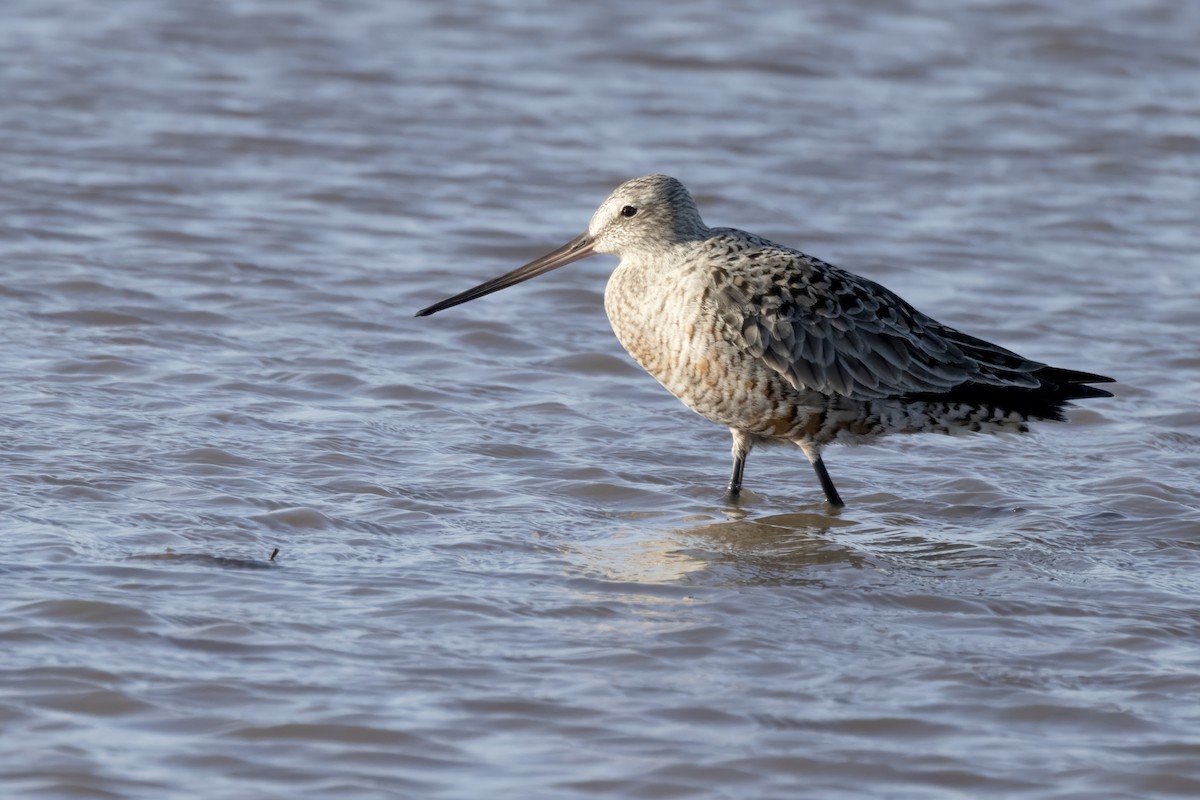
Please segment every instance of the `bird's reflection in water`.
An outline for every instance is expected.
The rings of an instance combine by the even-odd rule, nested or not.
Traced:
[[[718,575],[717,583],[818,583],[811,568],[838,565],[861,567],[865,555],[842,542],[832,533],[858,524],[823,513],[801,512],[752,518],[741,509],[731,508],[718,511],[726,520],[707,515],[689,520],[690,524],[653,532],[630,528],[588,543],[583,553],[590,567],[611,580],[642,583],[709,582]]]

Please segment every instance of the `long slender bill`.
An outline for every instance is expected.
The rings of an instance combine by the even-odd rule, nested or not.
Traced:
[[[514,285],[589,256],[593,254],[594,240],[586,233],[557,249],[504,275],[488,281],[430,306],[417,312],[416,316],[427,316]]]

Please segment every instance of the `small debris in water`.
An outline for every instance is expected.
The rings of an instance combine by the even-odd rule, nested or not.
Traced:
[[[201,553],[180,553],[169,547],[163,553],[140,554],[130,555],[130,560],[171,561],[177,561],[230,569],[242,569],[257,570],[270,569],[277,565],[276,556],[280,553],[280,548],[273,548],[266,562],[259,559],[253,559],[212,555]]]

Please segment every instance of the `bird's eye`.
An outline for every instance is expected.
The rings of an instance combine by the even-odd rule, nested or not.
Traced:
[[[620,212],[622,216],[627,217],[632,217],[636,215],[638,210],[637,208],[630,205],[625,205]]]

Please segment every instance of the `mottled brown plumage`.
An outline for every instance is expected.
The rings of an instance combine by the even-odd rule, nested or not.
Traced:
[[[890,433],[1024,432],[1029,420],[1062,420],[1064,406],[1074,399],[1112,395],[1088,384],[1112,381],[1104,376],[1050,367],[937,322],[879,284],[735,228],[706,228],[688,191],[672,177],[654,175],[622,183],[596,212],[586,233],[544,258],[418,312],[424,316],[508,286],[595,253],[614,253],[622,258],[605,289],[605,307],[618,339],[638,363],[692,410],[732,430],[734,465],[728,493],[739,494],[746,455],[758,443],[789,442],[798,445],[813,463],[829,503],[843,505],[820,457],[823,446],[835,442],[862,442]]]

